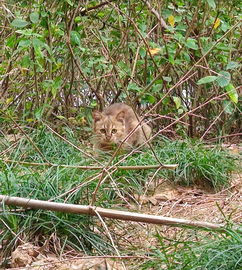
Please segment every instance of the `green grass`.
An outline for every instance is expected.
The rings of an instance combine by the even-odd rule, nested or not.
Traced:
[[[8,243],[6,250],[12,250],[18,236],[25,241],[30,241],[37,237],[40,245],[54,233],[59,238],[63,249],[67,246],[83,251],[87,254],[103,254],[112,253],[112,248],[104,235],[95,233],[94,227],[97,226],[97,218],[85,216],[38,210],[15,211],[15,207],[6,207],[0,213],[0,240]],[[30,166],[0,162],[0,194],[44,200],[50,200],[78,204],[90,204],[93,192],[98,180],[88,181],[97,175],[97,171],[58,167],[40,166]],[[213,149],[207,149],[201,143],[188,141],[171,141],[163,138],[153,146],[156,153],[162,163],[167,164],[179,163],[179,168],[175,171],[161,170],[156,177],[162,177],[180,184],[190,185],[203,180],[216,188],[220,188],[229,184],[230,174],[236,168],[235,159],[222,150],[219,146]],[[81,165],[98,165],[92,159],[87,157],[55,135],[43,128],[29,134],[35,144],[49,162],[60,164]],[[111,175],[120,193],[128,198],[134,193],[144,193],[144,183],[154,174],[154,170],[123,171],[119,170]],[[23,136],[17,147],[7,154],[9,159],[32,162],[46,162],[29,141]],[[104,207],[114,207],[124,203],[110,184],[111,180],[107,179],[101,186],[98,192],[96,205]],[[121,165],[142,165],[157,164],[157,161],[151,151],[147,149],[141,153],[135,154],[123,161]],[[71,131],[65,135],[72,143],[78,146],[84,151],[92,152],[90,148],[81,145]],[[99,161],[106,165],[109,160],[110,156],[98,157]],[[80,184],[84,184],[75,191],[65,196],[60,196]],[[114,158],[113,164],[120,160],[122,156]],[[6,141],[1,150],[9,146]],[[9,213],[9,209],[14,210]]]
[[[155,236],[159,239],[159,247],[154,248],[151,260],[144,263],[141,269],[144,270],[150,269],[157,270],[161,269],[174,270],[238,270],[242,269],[242,225],[238,230],[228,229],[225,234],[219,233],[215,233],[204,236],[196,237],[197,238],[196,242],[190,241],[183,241],[167,239],[159,235]]]

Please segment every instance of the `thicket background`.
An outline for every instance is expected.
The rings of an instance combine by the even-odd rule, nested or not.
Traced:
[[[174,1],[75,1],[68,0],[53,1],[1,1],[1,33],[0,37],[1,47],[0,79],[1,89],[0,101],[1,127],[8,127],[12,122],[11,118],[35,126],[41,118],[55,123],[84,128],[91,124],[91,110],[96,107],[101,109],[108,104],[121,101],[129,104],[142,113],[147,112],[157,130],[167,127],[161,131],[166,135],[172,132],[174,125],[178,134],[205,138],[221,136],[239,132],[241,125],[240,115],[241,105],[238,100],[241,89],[241,52],[242,38],[240,24],[240,1],[222,1],[206,0]]]

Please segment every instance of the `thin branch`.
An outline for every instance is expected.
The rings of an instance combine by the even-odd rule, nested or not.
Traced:
[[[233,133],[235,134],[231,134],[223,136],[219,136],[214,138],[208,139],[208,141],[213,141],[219,139],[228,138],[226,137],[231,137],[242,136],[242,133]]]
[[[159,12],[152,7],[150,1],[146,0],[143,0],[143,1],[147,6],[150,11],[155,15],[160,23],[161,27],[164,27],[162,28],[167,29],[168,27],[166,23],[162,17],[160,16]]]

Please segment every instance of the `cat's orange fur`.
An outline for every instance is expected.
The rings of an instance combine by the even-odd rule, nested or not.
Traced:
[[[130,132],[138,125],[140,126],[128,138],[121,146],[122,149],[130,149],[142,144],[149,138],[151,134],[151,130],[150,126],[143,122],[139,125],[140,118],[136,116],[132,108],[126,104],[120,103],[116,103],[106,108],[103,112],[93,111],[93,117],[94,121],[93,128],[95,136],[95,140],[94,149],[108,150],[112,150],[116,146],[120,145]]]

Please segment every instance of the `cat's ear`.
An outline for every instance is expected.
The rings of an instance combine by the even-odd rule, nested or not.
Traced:
[[[122,122],[123,124],[124,121],[125,113],[126,112],[122,111],[118,113],[116,117],[116,120]]]
[[[102,113],[98,111],[93,111],[92,115],[93,115],[94,122],[96,122],[102,119]]]

